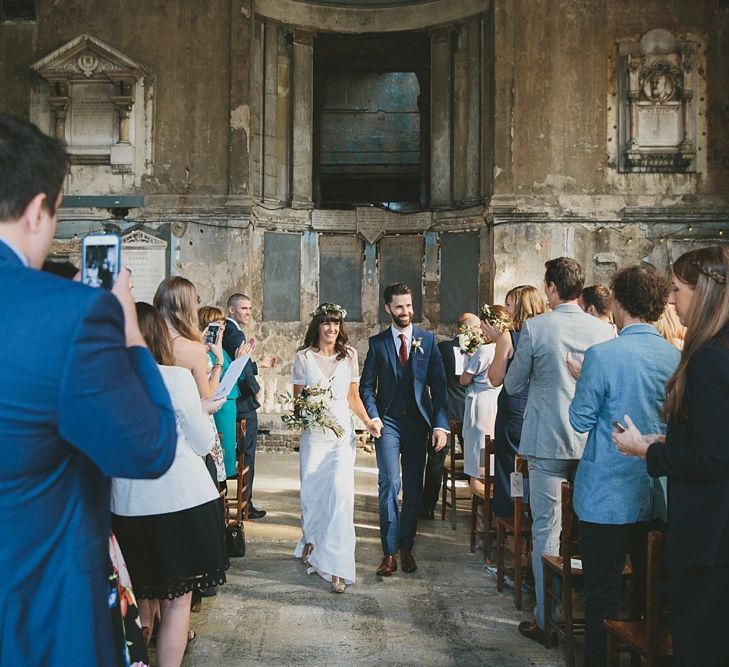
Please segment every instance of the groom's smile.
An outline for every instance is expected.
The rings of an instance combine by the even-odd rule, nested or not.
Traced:
[[[389,304],[385,304],[385,309],[391,317],[392,321],[398,329],[406,329],[410,324],[412,320],[413,314],[412,298],[410,294],[402,294],[400,295],[393,295],[392,299]]]

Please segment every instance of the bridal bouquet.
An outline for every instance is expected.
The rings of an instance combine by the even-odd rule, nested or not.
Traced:
[[[459,327],[458,343],[462,353],[470,355],[474,353],[480,346],[486,343],[485,337],[480,328],[464,324]]]
[[[281,416],[283,423],[288,427],[294,429],[307,429],[318,428],[324,431],[331,430],[338,439],[344,434],[344,430],[328,408],[327,403],[334,400],[331,388],[323,388],[318,385],[313,387],[304,387],[299,395],[295,397],[289,392],[281,396],[285,403],[293,407],[292,413]]]

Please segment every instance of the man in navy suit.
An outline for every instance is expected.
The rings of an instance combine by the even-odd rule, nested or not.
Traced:
[[[391,316],[392,326],[370,339],[360,383],[360,394],[369,416],[381,430],[376,444],[379,496],[380,534],[384,556],[377,572],[377,576],[389,576],[397,570],[396,554],[399,550],[403,571],[409,573],[417,569],[412,550],[421,502],[427,442],[430,433],[434,451],[440,451],[446,446],[448,429],[446,382],[441,356],[433,334],[413,326],[412,292],[405,283],[396,283],[384,289],[385,311]],[[402,511],[398,512],[398,496],[402,485]],[[400,467],[402,461],[402,484]]]
[[[237,444],[238,451],[243,450],[245,463],[249,468],[248,481],[249,519],[259,519],[265,517],[266,511],[253,506],[252,494],[255,466],[256,443],[258,430],[257,410],[260,406],[257,396],[261,388],[256,378],[259,366],[263,368],[272,368],[277,362],[277,357],[273,355],[266,355],[257,363],[252,360],[247,362],[238,384],[240,394],[236,401],[237,412],[236,419],[246,419],[246,431],[242,439]],[[247,341],[243,327],[249,323],[252,312],[252,304],[250,298],[244,294],[236,293],[229,298],[227,304],[228,314],[222,342],[223,347],[232,360],[235,356],[237,349]]]
[[[43,134],[32,124],[0,114],[0,299],[4,313],[0,324],[0,504],[0,666],[35,665],[53,667],[71,664],[89,666],[120,664],[122,645],[115,642],[109,605],[110,477],[154,478],[164,474],[174,459],[176,444],[175,414],[159,372],[139,330],[127,270],[122,271],[112,294],[39,271],[54,239],[57,209],[68,162],[64,144]]]

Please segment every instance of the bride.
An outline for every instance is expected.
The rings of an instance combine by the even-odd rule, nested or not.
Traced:
[[[298,396],[304,388],[318,386],[332,391],[333,399],[327,407],[345,433],[339,438],[330,430],[315,428],[302,430],[300,445],[300,458],[302,537],[294,552],[309,568],[308,573],[315,572],[331,583],[332,593],[343,593],[347,584],[355,583],[354,477],[355,437],[350,408],[373,434],[376,429],[369,418],[359,396],[359,370],[356,350],[348,345],[348,336],[344,322],[346,311],[336,304],[324,303],[315,310],[305,335],[304,344],[296,353],[292,378],[294,396]]]

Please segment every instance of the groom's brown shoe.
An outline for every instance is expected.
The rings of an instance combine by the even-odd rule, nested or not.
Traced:
[[[400,555],[402,567],[403,572],[407,573],[411,573],[417,571],[417,566],[415,560],[411,551],[407,550],[400,550]]]
[[[385,577],[389,577],[393,573],[397,571],[397,561],[394,555],[387,555],[383,557],[383,558],[381,563],[376,572],[377,576]]]

